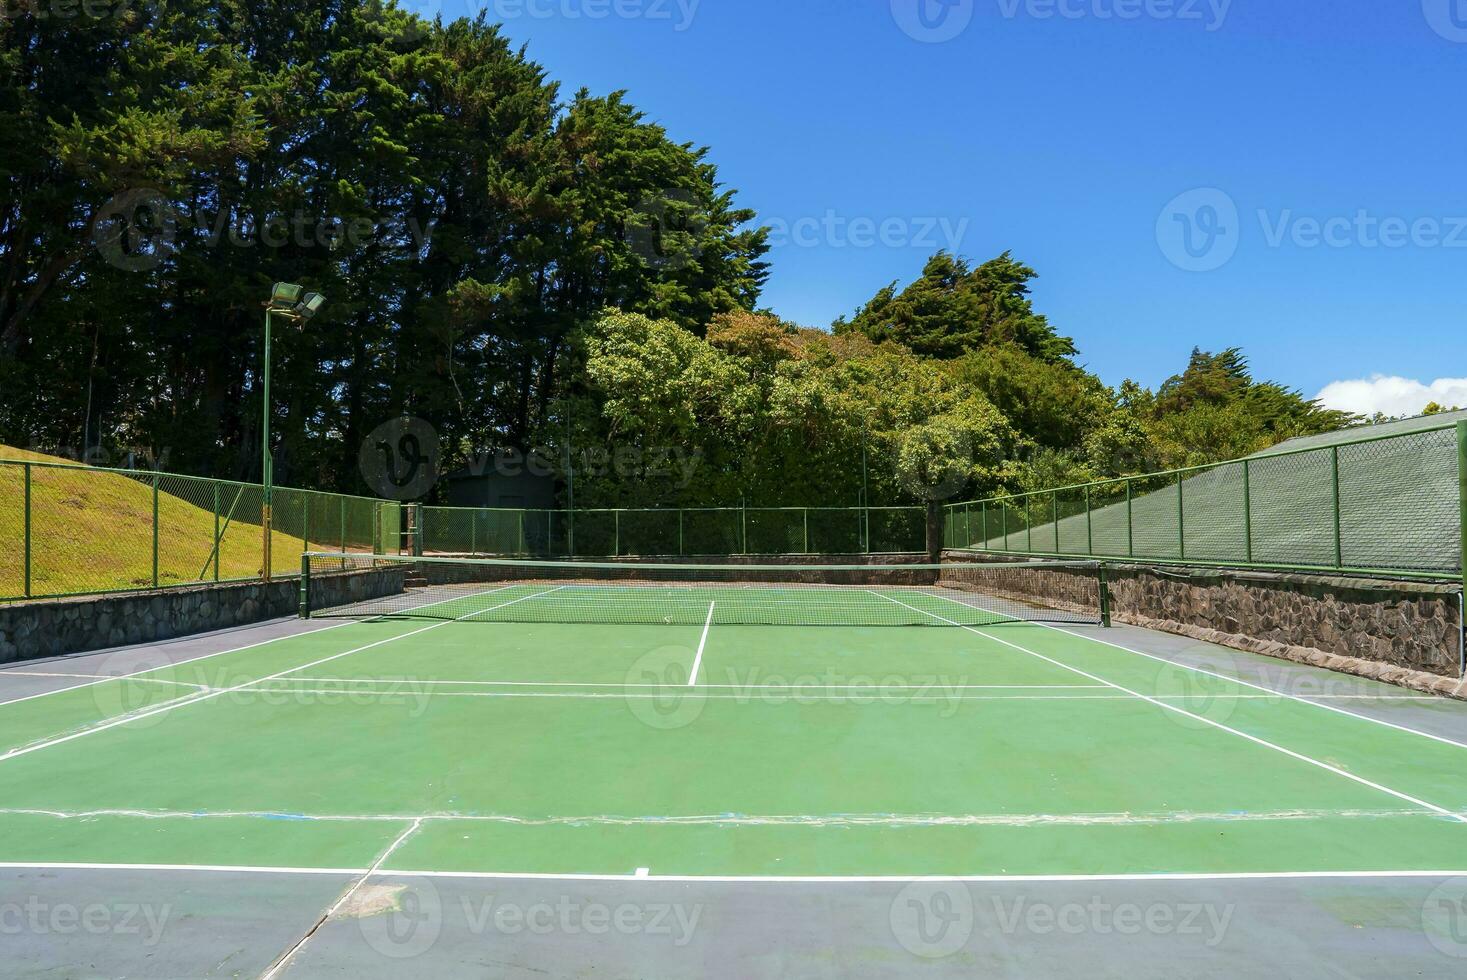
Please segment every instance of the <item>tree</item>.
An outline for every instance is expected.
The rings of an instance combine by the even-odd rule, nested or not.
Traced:
[[[895,282],[879,290],[848,322],[843,318],[834,323],[834,333],[860,332],[876,341],[894,340],[921,356],[951,359],[990,344],[1013,344],[1042,361],[1055,362],[1075,355],[1073,340],[1058,335],[1045,317],[1034,312],[1029,296],[1029,282],[1038,275],[1006,252],[972,270],[963,259],[941,251],[929,259],[920,277],[898,294]]]

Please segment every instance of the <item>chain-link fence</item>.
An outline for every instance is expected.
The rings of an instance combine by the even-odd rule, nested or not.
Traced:
[[[264,573],[263,487],[257,485],[149,471],[98,468],[54,463],[0,460],[0,600],[47,598],[257,579]],[[299,573],[301,552],[313,549],[397,553],[399,545],[397,523],[383,519],[383,508],[396,506],[368,498],[276,487],[273,492],[271,555],[272,575],[283,577]]]
[[[600,557],[918,553],[925,551],[925,510],[920,507],[778,508],[737,507],[729,508],[638,509],[514,510],[422,506],[423,552],[430,554],[493,556]]]
[[[959,504],[945,508],[945,543],[950,547],[1019,555],[1147,560],[1246,567],[1454,576],[1462,573],[1464,511],[1461,487],[1467,467],[1467,422],[1258,456],[1220,464]]]

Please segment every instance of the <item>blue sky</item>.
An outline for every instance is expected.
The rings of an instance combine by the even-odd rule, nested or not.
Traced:
[[[1077,338],[1083,363],[1113,385],[1130,376],[1153,387],[1183,366],[1192,347],[1244,346],[1259,374],[1316,393],[1333,382],[1385,375],[1391,382],[1332,389],[1351,406],[1414,410],[1431,383],[1466,402],[1467,329],[1467,0],[492,0],[486,9],[567,89],[629,90],[631,100],[680,139],[704,144],[741,201],[782,230],[764,302],[785,317],[817,327],[850,312],[886,282],[911,280],[931,253],[944,245],[978,262],[1007,249],[1039,271],[1035,303],[1061,331]],[[451,17],[474,10],[480,0],[415,0],[410,6]]]

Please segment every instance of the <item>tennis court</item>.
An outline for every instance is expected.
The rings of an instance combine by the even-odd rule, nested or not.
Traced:
[[[1260,657],[1150,644],[1142,630],[1104,629],[1080,568],[1070,570],[1055,604],[942,571],[934,584],[779,582],[743,569],[714,580],[574,581],[499,567],[490,580],[407,587],[384,599],[339,603],[270,639],[171,662],[116,659],[128,676],[104,677],[45,664],[0,671],[0,863],[9,868],[329,875],[343,887],[329,912],[387,877],[792,886],[946,880],[1017,882],[1352,878],[1437,879],[1467,866],[1467,719],[1457,703],[1292,666],[1283,679],[1259,674]]]

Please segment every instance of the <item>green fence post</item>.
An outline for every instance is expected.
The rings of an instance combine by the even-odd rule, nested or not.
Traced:
[[[1185,541],[1185,523],[1183,491],[1184,474],[1178,472],[1177,483],[1177,494],[1179,542],[1179,558],[1185,560],[1186,556]]]
[[[525,512],[522,508],[518,513],[518,554],[524,556],[527,552],[527,541],[525,531]]]
[[[741,498],[740,516],[741,524],[741,533],[740,554],[748,554],[747,523],[747,503],[745,498]]]
[[[347,524],[348,520],[347,515],[348,511],[347,504],[347,499],[343,495],[340,499],[340,553],[346,553],[347,549]]]
[[[987,507],[987,500],[985,499],[981,504],[982,542],[983,550],[987,550],[989,538],[988,530]]]
[[[1242,464],[1243,468],[1244,511],[1245,559],[1250,565],[1253,561],[1252,522],[1251,501],[1251,469],[1249,461],[1245,459]]]
[[[684,509],[678,508],[678,552],[680,556],[686,555],[684,539]]]
[[[1033,517],[1032,496],[1026,495],[1024,499],[1026,532],[1026,549],[1029,554],[1033,555]]]
[[[1125,482],[1126,490],[1126,508],[1128,545],[1127,543],[1128,557],[1134,558],[1135,554],[1134,539],[1133,505],[1133,482],[1128,478]]]
[[[1459,603],[1459,667],[1461,677],[1467,677],[1467,420],[1457,423],[1460,528],[1461,534],[1460,538],[1462,585],[1463,589]]]
[[[27,462],[23,467],[24,501],[23,506],[24,514],[23,521],[24,525],[23,594],[26,598],[31,598],[32,592],[32,466]]]
[[[613,557],[620,557],[620,509],[613,510],[614,520],[614,542]]]
[[[1055,555],[1061,552],[1060,528],[1058,504],[1058,491],[1056,490],[1051,493],[1051,506],[1053,522],[1054,550]]]
[[[159,475],[155,468],[153,475],[152,486],[152,583],[154,589],[158,588],[159,582]]]
[[[1331,452],[1333,499],[1333,525],[1335,549],[1335,567],[1341,570],[1344,566],[1343,557],[1340,482],[1339,451],[1338,446],[1333,446]]]
[[[1009,541],[1008,522],[1008,512],[1010,508],[1010,504],[1000,500],[1001,512],[1001,521],[1002,533],[1004,544],[1004,552],[1010,551]]]
[[[1087,555],[1094,557],[1093,529],[1091,485],[1087,485],[1085,489],[1086,523],[1087,521]]]
[[[804,554],[810,554],[809,539],[809,507],[803,508],[803,522]]]
[[[214,558],[214,582],[220,582],[220,553],[222,545],[220,538],[220,518],[221,500],[220,485],[216,482],[213,486]]]

